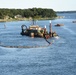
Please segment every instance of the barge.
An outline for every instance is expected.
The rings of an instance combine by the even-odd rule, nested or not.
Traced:
[[[34,37],[45,38],[47,39],[52,37],[59,36],[55,33],[57,32],[52,32],[52,27],[51,22],[50,20],[49,31],[50,32],[47,31],[46,26],[43,28],[38,25],[32,25],[27,28],[27,26],[26,25],[22,25],[21,28],[22,30],[21,35],[25,35],[30,37]]]

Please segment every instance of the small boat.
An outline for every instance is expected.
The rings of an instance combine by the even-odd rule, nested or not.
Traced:
[[[54,26],[65,26],[62,24],[57,24]]]
[[[71,21],[74,23],[76,23],[76,21]]]

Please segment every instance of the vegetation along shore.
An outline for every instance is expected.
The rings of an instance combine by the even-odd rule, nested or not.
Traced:
[[[53,9],[49,9],[37,8],[21,9],[6,9],[2,8],[4,9],[0,9],[0,22],[10,21],[23,20],[32,20],[33,18],[38,20],[49,19],[53,19],[57,17],[56,13]]]

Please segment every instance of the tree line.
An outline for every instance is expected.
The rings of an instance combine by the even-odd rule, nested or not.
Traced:
[[[5,16],[10,16],[8,17],[14,18],[14,16],[18,15],[22,15],[20,16],[28,18],[30,17],[39,18],[48,18],[46,17],[50,18],[55,17],[57,16],[55,11],[52,9],[46,9],[40,8],[36,8],[22,9],[6,9],[2,8],[4,9],[0,9],[0,19],[4,19]]]

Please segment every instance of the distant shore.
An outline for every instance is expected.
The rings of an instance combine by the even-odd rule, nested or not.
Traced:
[[[4,22],[17,21],[22,21],[31,20],[33,19],[27,18],[15,18],[17,19],[13,18],[11,19],[0,19],[0,22]],[[34,20],[51,20],[60,18],[64,18],[61,16],[57,16],[59,17],[49,18],[38,18]]]
[[[15,21],[19,21],[28,20],[25,18],[20,18],[16,19],[0,19],[0,22],[6,22]]]

